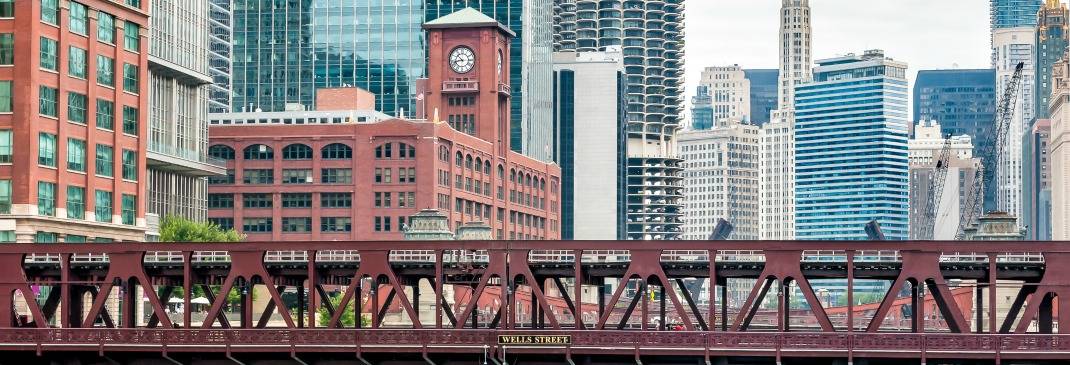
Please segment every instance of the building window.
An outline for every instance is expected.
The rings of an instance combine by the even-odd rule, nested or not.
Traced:
[[[123,89],[124,91],[136,94],[139,93],[139,67],[135,65],[127,63],[123,63]]]
[[[398,206],[404,208],[404,207],[413,208],[415,207],[415,192],[398,192]]]
[[[344,159],[352,159],[352,150],[349,146],[342,144],[338,143],[334,143],[326,146],[322,148],[321,153],[321,158],[331,160]]]
[[[52,117],[54,118],[58,116],[58,91],[57,89],[42,85],[39,88],[40,97],[39,95],[39,113],[43,116]]]
[[[285,147],[282,152],[284,160],[307,160],[312,159],[313,155],[312,148],[306,145],[302,144],[292,144]]]
[[[247,147],[243,150],[243,156],[245,160],[273,160],[273,151],[271,147],[261,144],[255,144]]]
[[[392,143],[387,143],[380,145],[375,148],[375,159],[388,159],[392,158]]]
[[[84,219],[85,207],[85,188],[76,186],[68,186],[67,191],[67,198],[66,202],[67,218],[76,219]]]
[[[59,25],[59,10],[58,6],[59,0],[41,0],[41,20],[47,23],[55,25]]]
[[[72,92],[68,92],[68,113],[67,117],[70,122],[81,124],[87,124],[87,97],[83,94]]]
[[[5,180],[0,180],[0,214],[10,214],[11,210],[12,199],[11,180],[7,179]]]
[[[40,67],[48,70],[57,71],[57,67],[58,50],[57,41],[46,37],[40,37]]]
[[[101,99],[97,99],[96,112],[96,127],[100,129],[113,130],[114,126],[114,103],[108,100]]]
[[[214,145],[209,148],[208,153],[210,157],[222,160],[234,160],[235,156],[235,151],[231,147],[224,145]]]
[[[321,232],[352,232],[352,222],[350,217],[321,217]]]
[[[0,164],[9,164],[13,162],[13,134],[12,130],[0,130]]]
[[[38,231],[35,235],[34,242],[37,243],[58,243],[58,234],[53,232]]]
[[[133,225],[136,223],[137,205],[137,197],[134,195],[122,194],[121,223],[125,225]]]
[[[222,230],[230,230],[234,228],[234,219],[227,217],[220,218],[208,218],[209,224],[214,225],[218,227]]]
[[[141,0],[125,0],[125,4],[129,6],[137,8],[141,8]]]
[[[234,207],[234,194],[207,194],[207,205],[209,209],[229,209]]]
[[[463,167],[464,157],[462,153],[457,151],[455,159],[455,164],[458,168]]]
[[[415,168],[398,168],[399,176],[399,183],[415,183],[416,181]]]
[[[392,168],[375,168],[374,173],[374,182],[378,184],[388,184],[392,183]]]
[[[321,208],[348,208],[352,207],[352,193],[320,193],[321,201]]]
[[[122,150],[122,179],[130,181],[138,181],[138,155],[136,151],[128,150]]]
[[[272,194],[268,193],[242,193],[243,207],[246,208],[273,208],[273,199]]]
[[[85,5],[77,2],[69,2],[69,22],[68,26],[71,32],[83,35],[87,35],[87,9]]]
[[[404,143],[399,143],[399,158],[404,159],[416,159],[416,150],[414,146]]]
[[[139,112],[138,108],[123,105],[123,133],[129,135],[135,136],[139,135]]]
[[[68,138],[67,154],[67,169],[72,171],[81,172],[86,172],[86,141],[73,138]]]
[[[112,193],[107,191],[97,190],[95,192],[95,207],[94,212],[96,221],[110,223],[112,222],[113,209],[112,200]]]
[[[126,21],[124,25],[124,49],[134,52],[139,52],[140,48],[139,40],[139,35],[140,27],[135,23],[128,21]]]
[[[38,184],[38,194],[37,198],[38,210],[38,215],[55,216],[56,196],[55,198],[56,188],[56,183],[39,181]]]
[[[273,230],[272,218],[243,218],[243,232],[263,233],[272,232]]]
[[[14,18],[14,0],[0,0],[0,18]]]
[[[97,144],[96,147],[96,155],[95,160],[96,174],[97,176],[110,177],[114,176],[113,172],[114,164],[113,148],[107,145]]]
[[[115,79],[114,76],[115,71],[114,67],[114,59],[101,55],[97,55],[96,59],[97,63],[97,78],[96,80],[98,84],[109,86],[114,86]]]
[[[282,217],[282,232],[297,233],[302,233],[311,232],[312,220],[310,217]]]
[[[273,169],[244,169],[243,172],[243,184],[273,184]]]
[[[50,167],[56,167],[56,135],[45,133],[39,133],[39,148],[38,161],[39,165]]]
[[[73,46],[69,47],[68,61],[69,75],[76,78],[82,79],[86,79],[86,67],[87,51],[83,49]]]
[[[327,169],[321,169],[321,177],[322,183],[329,184],[352,184],[352,169],[329,168]]]
[[[311,208],[312,204],[312,193],[282,193],[281,199],[281,203],[283,208]]]
[[[0,65],[13,65],[14,59],[14,33],[0,33]],[[0,4],[4,4],[1,1]]]
[[[115,36],[114,29],[114,17],[110,14],[100,11],[98,11],[97,24],[98,25],[97,36],[98,41],[110,44],[114,44]]]
[[[235,171],[232,169],[227,169],[226,175],[220,176],[209,176],[207,180],[209,185],[225,185],[234,184],[235,180]]]
[[[282,172],[282,184],[309,184],[313,182],[312,169],[284,169]]]
[[[392,204],[391,202],[392,198],[392,193],[388,192],[374,192],[374,207],[379,208],[390,208]]]
[[[64,238],[64,242],[67,243],[83,243],[87,242],[87,240],[86,236],[78,235],[66,234]]]
[[[13,110],[12,85],[14,83],[11,81],[0,81],[0,113],[11,113]]]

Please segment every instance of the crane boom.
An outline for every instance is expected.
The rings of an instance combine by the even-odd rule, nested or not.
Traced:
[[[1019,62],[1013,75],[1004,89],[996,110],[993,128],[992,143],[986,146],[981,152],[982,160],[977,169],[974,180],[973,190],[969,193],[961,211],[959,226],[957,230],[957,238],[962,238],[966,228],[979,218],[983,207],[983,191],[985,186],[992,183],[998,170],[998,164],[1004,153],[1004,146],[1008,138],[1007,133],[1010,127],[1011,119],[1015,112],[1015,106],[1021,85],[1024,62]]]
[[[936,156],[934,167],[930,180],[929,189],[926,193],[926,210],[924,218],[922,221],[923,227],[920,231],[920,239],[925,240],[933,240],[936,236],[936,223],[938,210],[946,180],[950,161],[952,139],[950,134],[945,136],[943,146]]]

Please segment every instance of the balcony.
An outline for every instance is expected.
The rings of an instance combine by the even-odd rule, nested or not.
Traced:
[[[209,157],[205,154],[198,153],[190,150],[177,148],[174,146],[150,140],[148,152],[146,157],[148,166],[155,169],[189,175],[205,177],[209,176],[222,175],[226,173],[226,161]]]
[[[452,80],[450,81],[443,81],[442,93],[474,93],[479,91],[479,84],[477,80]]]

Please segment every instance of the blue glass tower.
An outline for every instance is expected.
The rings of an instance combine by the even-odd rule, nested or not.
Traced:
[[[796,122],[794,135],[796,146],[796,238],[807,240],[867,240],[864,227],[867,222],[877,219],[888,240],[904,240],[908,238],[909,207],[908,132],[906,64],[885,58],[882,51],[874,50],[859,56],[854,55],[818,61],[814,73],[814,82],[797,85],[795,102]]]
[[[990,0],[990,20],[992,30],[1003,28],[1026,27],[1035,27],[1037,24],[1037,16],[1042,4],[1042,0]]]
[[[713,127],[714,121],[714,113],[712,105],[712,99],[708,86],[701,85],[696,88],[696,94],[692,99],[691,119],[692,117],[691,129],[698,130],[707,130]]]
[[[769,123],[772,110],[777,108],[778,93],[779,69],[750,69],[745,70],[746,77],[750,82],[750,107],[751,115],[749,116],[752,123],[759,126]]]
[[[293,0],[283,1],[235,0],[233,4],[234,34],[233,63],[233,112],[259,108],[265,111],[282,111],[288,103],[314,104],[315,89],[328,87],[354,86],[364,88],[376,95],[376,109],[394,116],[400,108],[414,110],[415,81],[425,75],[425,38],[421,25],[424,19],[424,4],[420,1]]]

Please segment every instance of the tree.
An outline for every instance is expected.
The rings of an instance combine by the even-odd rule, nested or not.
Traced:
[[[182,217],[168,216],[163,219],[160,229],[160,240],[163,242],[239,242],[244,239],[244,235],[240,234],[233,229],[225,230],[215,224],[208,222],[196,222]]]
[[[343,311],[339,320],[339,324],[344,328],[351,328],[355,326],[355,305],[356,299],[352,298],[346,306],[345,308],[340,308],[339,305],[343,296],[341,293],[336,293],[329,298],[331,304],[332,304],[336,311],[340,310]],[[319,325],[325,325],[329,323],[331,319],[331,314],[324,308],[320,308],[317,312]],[[361,319],[362,327],[368,327],[370,324],[370,318],[365,318],[362,314]]]
[[[217,242],[221,243],[241,241],[246,237],[232,229],[225,230],[215,224],[208,222],[198,222],[176,216],[167,216],[162,220],[160,230],[160,241],[165,242]],[[227,294],[227,302],[233,305],[240,301],[240,292],[236,286]],[[200,297],[205,296],[203,289],[199,286],[193,286],[194,297]],[[184,296],[182,287],[176,287],[172,295],[180,298]],[[214,284],[211,289],[219,294],[220,286]],[[165,301],[169,298],[160,298]]]

